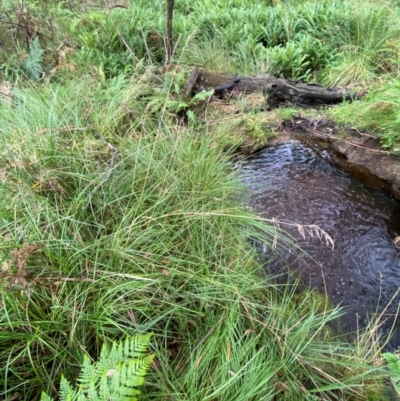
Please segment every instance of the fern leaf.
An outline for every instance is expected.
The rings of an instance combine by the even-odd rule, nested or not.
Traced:
[[[119,391],[119,399],[123,400],[127,399],[130,401],[137,400],[137,398],[136,396],[140,395],[140,391],[134,388],[124,387],[122,387]]]
[[[96,365],[96,375],[103,375],[103,373],[112,368],[112,366],[117,364],[120,359],[122,358],[122,354],[120,355],[117,354],[115,348],[115,342],[113,345],[110,351],[108,344],[104,343],[101,350],[99,360]]]
[[[78,389],[73,389],[68,381],[63,377],[61,381],[60,392],[60,401],[137,401],[136,396],[141,392],[136,388],[144,383],[144,377],[148,371],[155,355],[147,355],[147,348],[152,334],[134,336],[118,343],[113,343],[111,348],[106,344],[103,345],[98,362],[93,364],[89,357],[85,356],[82,365],[82,369],[78,381],[79,384]],[[52,401],[50,397],[41,399],[41,401]],[[42,395],[42,397],[47,397],[47,395]]]
[[[40,401],[54,401],[53,399],[44,392],[42,392],[41,396]]]
[[[88,399],[85,395],[82,390],[78,390],[78,392],[77,401],[88,401]]]
[[[110,380],[108,376],[104,374],[102,378],[101,376],[99,392],[100,398],[102,400],[108,400],[113,399],[115,394],[117,393],[117,388],[115,388],[116,381],[114,380]]]
[[[146,354],[148,345],[152,336],[152,333],[148,333],[150,334],[138,335],[133,337],[128,341],[125,342],[125,350],[124,354],[126,357],[135,358],[141,357],[145,355]]]
[[[34,80],[39,80],[42,74],[43,70],[42,66],[43,58],[42,56],[44,51],[41,46],[38,38],[36,38],[30,43],[29,50],[29,55],[27,59],[23,63],[23,67],[26,71],[29,77]]]
[[[78,391],[73,389],[68,380],[63,376],[62,375],[60,386],[60,399],[64,401],[77,401]]]
[[[131,387],[143,385],[144,381],[144,376],[147,374],[155,355],[149,355],[142,358],[135,359],[131,359],[128,364],[123,364],[123,371],[125,375],[125,380],[126,385]]]
[[[81,373],[78,379],[78,381],[80,384],[80,389],[84,390],[84,391],[89,389],[90,388],[90,384],[96,377],[96,370],[94,366],[92,364],[90,358],[86,355],[84,355],[84,359],[81,370]]]
[[[135,396],[140,394],[140,391],[135,388],[142,385],[145,381],[144,377],[148,371],[152,362],[154,358],[154,355],[148,355],[148,356],[136,359],[132,359],[127,363],[122,364],[117,367],[117,371],[121,378],[121,383],[118,393],[122,400],[126,398],[131,401],[136,399]]]

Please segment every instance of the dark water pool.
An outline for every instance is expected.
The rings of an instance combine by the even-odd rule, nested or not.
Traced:
[[[299,244],[314,260],[295,250],[283,252],[285,263],[292,272],[299,273],[303,284],[327,293],[334,304],[341,304],[349,311],[340,321],[341,330],[347,332],[355,331],[359,327],[364,327],[369,316],[374,312],[381,312],[392,298],[392,303],[386,310],[389,319],[383,330],[388,330],[393,321],[400,299],[396,293],[400,286],[400,250],[395,247],[393,240],[400,235],[400,202],[380,188],[364,184],[331,162],[329,153],[325,151],[319,154],[299,142],[289,143],[270,148],[246,160],[241,166],[245,182],[254,192],[252,203],[254,209],[265,217],[306,225],[315,224],[330,235],[334,242],[334,249],[322,244],[316,236],[303,239],[295,227],[286,229],[297,239]],[[390,347],[400,347],[400,317],[395,323],[396,331]],[[267,267],[275,272],[287,268],[280,262]]]

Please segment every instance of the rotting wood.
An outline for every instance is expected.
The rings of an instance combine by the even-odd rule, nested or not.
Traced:
[[[237,92],[246,94],[260,91],[268,95],[268,100],[277,103],[287,102],[306,107],[311,105],[320,104],[328,104],[337,103],[346,100],[355,100],[361,98],[364,93],[360,92],[354,93],[340,91],[338,88],[325,88],[316,84],[312,84],[286,79],[278,78],[272,75],[266,74],[251,76],[236,75],[222,72],[200,69],[193,87],[189,81],[185,87],[190,92],[190,86],[192,93],[196,93],[202,90],[212,90],[227,85],[228,88]]]
[[[199,69],[198,67],[194,67],[190,75],[184,88],[183,87],[183,92],[184,96],[189,96],[192,91],[194,86],[196,83],[199,73]]]

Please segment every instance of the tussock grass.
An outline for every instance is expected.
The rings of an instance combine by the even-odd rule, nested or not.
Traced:
[[[210,400],[360,400],[371,394],[377,400],[380,384],[380,347],[377,326],[372,326],[355,347],[334,337],[328,325],[342,314],[339,309],[331,309],[324,298],[308,292],[298,296],[295,285],[276,285],[271,277],[263,277],[249,241],[284,245],[288,237],[271,222],[260,219],[246,208],[247,194],[237,175],[230,169],[230,148],[245,136],[262,143],[266,128],[271,135],[293,110],[279,110],[272,116],[238,114],[223,122],[179,95],[186,78],[186,65],[192,63],[227,71],[237,68],[242,73],[262,72],[309,80],[317,77],[324,82],[344,85],[370,82],[381,73],[389,74],[395,84],[398,70],[397,10],[381,9],[372,1],[362,8],[359,2],[280,2],[273,8],[260,1],[246,2],[229,0],[219,2],[182,0],[176,3],[175,35],[181,35],[176,58],[185,67],[156,76],[155,66],[163,63],[163,11],[161,2],[131,2],[128,10],[100,10],[78,13],[58,11],[76,54],[68,50],[66,58],[79,70],[80,78],[71,80],[74,71],[35,83],[27,83],[17,75],[11,102],[0,97],[0,239],[1,276],[0,323],[0,396],[36,400],[42,390],[56,395],[61,374],[74,381],[85,353],[96,359],[104,342],[140,332],[154,332],[152,347],[157,357],[142,399]],[[363,116],[358,102],[336,109],[343,122],[353,121],[393,129],[387,141],[394,140],[397,108],[390,83],[366,99],[369,112]],[[248,104],[241,99],[229,106],[244,111]],[[10,66],[5,63],[0,69],[7,77]],[[235,129],[238,133],[233,142],[227,136]]]
[[[14,104],[3,102],[0,107],[2,143],[1,230],[2,283],[0,325],[0,359],[7,362],[0,375],[2,394],[6,398],[16,394],[24,399],[37,399],[41,390],[55,393],[61,373],[74,380],[85,352],[96,358],[104,340],[117,339],[138,332],[154,332],[153,350],[158,358],[142,398],[211,399],[313,399],[313,394],[325,391],[341,399],[355,394],[360,381],[373,375],[375,359],[358,362],[351,347],[332,338],[326,323],[339,316],[339,310],[328,310],[323,300],[306,293],[302,299],[297,297],[293,286],[277,286],[268,278],[261,278],[248,238],[269,242],[282,235],[276,227],[255,217],[242,206],[244,190],[229,166],[229,155],[217,149],[215,139],[192,130],[176,127],[165,110],[155,115],[145,111],[149,96],[161,96],[151,77],[126,81],[121,76],[104,89],[88,79],[66,86],[30,87],[16,91]],[[110,164],[112,154],[95,132],[120,151],[114,165]]]

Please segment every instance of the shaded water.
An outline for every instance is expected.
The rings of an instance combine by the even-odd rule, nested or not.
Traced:
[[[288,143],[269,148],[245,161],[241,167],[245,182],[255,193],[252,199],[253,208],[265,217],[306,225],[315,224],[328,233],[334,241],[335,245],[333,250],[325,245],[316,237],[303,239],[295,228],[287,229],[297,240],[299,244],[315,261],[293,249],[289,252],[285,252],[285,263],[291,271],[299,272],[303,284],[327,293],[334,304],[341,304],[349,311],[340,321],[341,329],[347,332],[355,331],[359,327],[365,326],[368,317],[372,312],[381,311],[390,299],[394,296],[400,285],[400,250],[394,246],[393,239],[400,235],[400,202],[379,188],[366,185],[333,164],[328,153],[324,150],[320,155],[299,142]],[[395,324],[396,334],[390,345],[394,347],[400,346],[400,317]],[[395,315],[400,299],[397,295],[387,310],[388,315]],[[282,262],[279,266],[275,263],[268,267],[274,272],[283,271]],[[389,330],[389,322],[384,326],[384,330]]]

